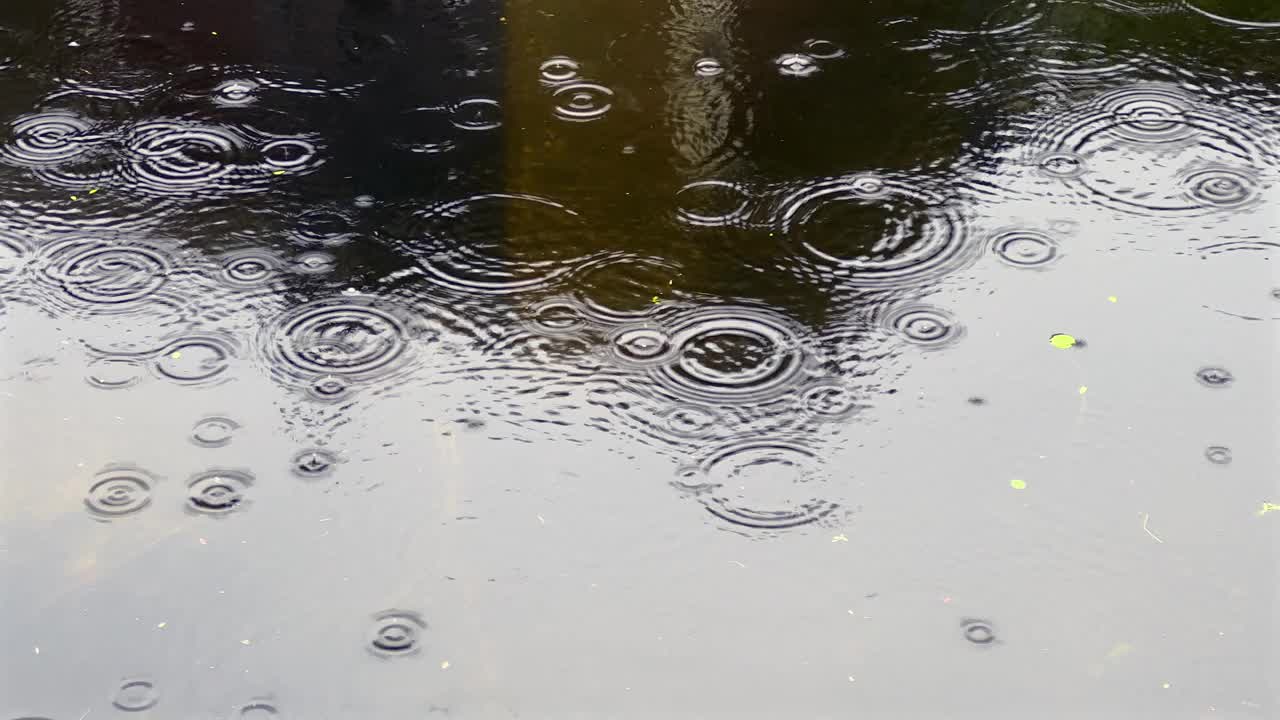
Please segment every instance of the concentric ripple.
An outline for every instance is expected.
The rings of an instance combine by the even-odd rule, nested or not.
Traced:
[[[1023,268],[1042,269],[1056,261],[1059,255],[1059,246],[1056,240],[1047,233],[1026,229],[1010,229],[996,234],[991,241],[991,250],[1004,262],[1015,267]]]
[[[486,194],[440,205],[417,214],[403,249],[417,258],[430,279],[460,290],[496,294],[530,291],[547,285],[579,265],[587,251],[587,231],[576,213],[560,204],[537,196],[509,194]]]
[[[553,335],[578,332],[586,326],[587,319],[576,301],[552,298],[538,303],[529,308],[529,324],[531,328],[540,333]]]
[[[49,111],[19,117],[10,124],[8,141],[0,148],[0,157],[12,164],[28,167],[39,167],[59,164],[74,158],[87,150],[90,145],[80,140],[91,132],[92,124],[86,119],[73,113],[62,111]]]
[[[775,65],[780,73],[785,76],[796,77],[806,77],[812,75],[820,70],[820,66],[812,55],[799,53],[786,53],[775,59]]]
[[[650,372],[659,386],[677,398],[713,403],[761,403],[794,392],[805,378],[807,357],[800,345],[799,334],[785,318],[771,311],[747,306],[720,306],[692,312],[674,320],[665,334],[655,335],[638,334],[630,337],[629,357],[641,356],[653,362]]]
[[[609,338],[609,348],[612,354],[623,366],[635,368],[655,366],[670,359],[674,354],[676,349],[670,336],[658,327],[645,325],[634,327],[624,327],[611,334]]]
[[[1239,207],[1246,204],[1257,195],[1257,180],[1248,170],[1218,167],[1201,169],[1189,173],[1183,178],[1182,185],[1185,193],[1189,199],[1202,206],[1229,209]]]
[[[1209,19],[1227,26],[1243,29],[1264,30],[1280,30],[1280,9],[1273,3],[1263,0],[1183,0],[1186,8]]]
[[[800,399],[801,408],[813,417],[828,421],[840,420],[851,416],[863,409],[851,387],[840,381],[828,379],[815,382],[802,393]]]
[[[1221,446],[1209,446],[1204,452],[1206,459],[1213,464],[1222,465],[1226,465],[1232,463],[1232,452],[1229,447]]]
[[[84,501],[87,509],[96,519],[109,520],[125,517],[141,511],[150,504],[152,489],[156,483],[156,477],[139,468],[128,466],[112,466],[101,471],[93,478]]]
[[[55,286],[64,297],[110,312],[111,307],[136,302],[154,294],[168,282],[171,269],[169,257],[157,248],[137,243],[121,244],[94,238],[79,238],[62,241],[42,248],[36,263],[40,279]]]
[[[229,469],[211,469],[198,474],[189,481],[187,505],[188,509],[198,513],[212,515],[224,515],[230,513],[243,506],[247,499],[247,494],[254,481],[253,476],[245,471]]]
[[[322,393],[340,397],[345,391],[345,383],[390,374],[406,364],[410,355],[410,334],[406,320],[398,308],[370,297],[346,296],[310,303],[290,310],[266,328],[262,341],[270,362],[289,371],[291,375],[316,375],[337,380],[313,385]]]
[[[117,358],[102,358],[89,363],[86,374],[86,380],[90,386],[100,389],[107,390],[125,389],[134,386],[140,382],[145,372],[141,364],[133,360]]]
[[[190,437],[191,441],[196,445],[207,448],[218,448],[228,446],[241,426],[234,420],[221,416],[212,416],[199,420],[193,428]]]
[[[996,641],[996,634],[993,626],[989,621],[978,619],[966,619],[961,622],[963,632],[965,639],[974,644],[981,645],[989,645]]]
[[[670,292],[682,270],[670,261],[662,258],[639,256],[615,256],[597,263],[586,265],[575,271],[573,280],[574,296],[592,319],[605,323],[632,323],[652,315],[662,307],[653,303],[652,297]]]
[[[579,81],[558,86],[552,96],[555,103],[554,110],[556,117],[564,120],[576,122],[588,122],[603,118],[612,107],[614,92],[607,87],[593,82]]]
[[[779,442],[757,441],[726,446],[717,451],[691,473],[684,473],[675,486],[698,497],[710,514],[730,524],[765,531],[777,531],[818,523],[834,514],[839,506],[832,502],[814,497],[815,486],[827,480],[820,458],[813,451],[801,446]]]
[[[787,242],[792,244],[808,262],[816,265],[815,275],[838,277],[852,286],[873,288],[905,286],[931,281],[964,267],[975,258],[973,245],[967,241],[967,223],[954,206],[905,179],[860,175],[808,184],[782,198],[772,220]]]
[[[300,451],[294,456],[291,464],[294,474],[304,479],[311,480],[323,478],[333,473],[336,465],[342,461],[337,454],[324,448],[314,448]]]
[[[221,191],[231,189],[235,183],[222,182],[244,162],[249,142],[245,136],[223,126],[164,120],[144,123],[133,128],[125,135],[124,143],[133,160],[125,169],[134,183],[159,194],[188,194],[198,191],[216,189]]]
[[[450,121],[456,128],[469,131],[483,131],[496,129],[502,126],[502,107],[498,101],[487,98],[471,98],[463,100],[450,107]]]
[[[407,656],[418,652],[421,647],[421,635],[427,630],[427,625],[419,613],[395,609],[383,611],[374,615],[368,638],[368,649],[377,656],[387,658]]]
[[[151,367],[157,377],[185,385],[207,385],[225,381],[232,363],[239,354],[239,348],[232,338],[219,334],[207,333],[188,336],[171,342],[158,353]]]
[[[963,329],[951,315],[942,309],[926,305],[909,303],[887,309],[882,319],[886,326],[910,342],[932,349],[940,348],[954,343],[963,336]]]
[[[1219,367],[1204,367],[1197,371],[1196,376],[1199,382],[1206,387],[1217,388],[1225,388],[1234,383],[1235,379],[1234,375],[1227,369]]]

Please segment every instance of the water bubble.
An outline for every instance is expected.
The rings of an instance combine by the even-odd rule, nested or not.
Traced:
[[[704,77],[712,77],[720,75],[724,72],[724,67],[720,61],[714,58],[704,57],[695,61],[694,66],[694,73],[699,76]]]
[[[956,271],[974,259],[977,248],[967,241],[968,224],[957,208],[915,181],[871,175],[857,175],[804,185],[780,199],[772,219],[785,241],[803,252],[799,259],[813,275],[829,280],[833,276],[854,287],[898,287],[922,283]]]
[[[128,466],[112,466],[101,471],[94,476],[84,501],[88,511],[98,519],[108,520],[123,517],[140,511],[150,504],[152,488],[156,482],[156,477],[139,468]]]
[[[1054,262],[1059,254],[1058,244],[1052,237],[1045,233],[1033,230],[1014,229],[1002,232],[994,236],[991,242],[992,251],[1005,263],[1022,268],[1042,268]]]
[[[994,642],[996,638],[995,632],[992,625],[987,621],[975,619],[967,619],[962,621],[962,625],[964,636],[968,641],[975,644],[984,645],[990,644]]]
[[[201,419],[194,426],[191,435],[191,440],[194,444],[208,448],[216,448],[223,447],[229,444],[240,425],[232,419],[220,416],[214,416]]]
[[[296,272],[306,275],[320,275],[332,272],[338,263],[337,257],[330,253],[319,251],[311,251],[299,255],[295,258],[294,267]]]
[[[938,308],[916,304],[905,304],[889,309],[884,316],[884,322],[886,326],[895,331],[911,342],[931,348],[936,348],[951,344],[962,336],[963,329],[950,314]]]
[[[114,694],[111,701],[114,707],[123,711],[135,712],[147,710],[156,705],[159,700],[159,693],[153,682],[146,679],[126,679]]]
[[[254,480],[252,475],[244,471],[227,469],[211,469],[197,475],[188,482],[188,508],[194,512],[213,515],[221,515],[229,513],[242,506],[246,501],[246,494]]]
[[[1185,193],[1192,201],[1205,207],[1224,208],[1237,208],[1247,203],[1254,197],[1256,190],[1256,181],[1247,172],[1226,168],[1208,168],[1189,173],[1184,178],[1182,184]]]
[[[157,356],[152,365],[152,369],[160,378],[190,385],[208,384],[225,380],[224,375],[239,351],[234,341],[224,335],[203,334],[182,338],[167,345]]]
[[[627,367],[643,367],[657,364],[669,360],[675,349],[671,338],[661,329],[646,327],[624,328],[611,335],[609,346],[614,356]]]
[[[817,523],[837,512],[838,506],[828,501],[813,498],[809,485],[826,480],[818,456],[806,447],[779,442],[750,441],[721,448],[700,464],[696,472],[683,477],[677,486],[694,493],[713,516],[734,525],[766,531],[776,531]]]
[[[1208,387],[1219,388],[1224,388],[1232,384],[1235,380],[1234,376],[1229,370],[1218,367],[1206,367],[1199,370],[1196,375],[1200,383]]]
[[[586,320],[581,310],[575,302],[556,299],[550,299],[536,304],[530,308],[531,324],[535,330],[549,334],[570,333],[578,331],[586,325]]]
[[[734,183],[717,180],[707,180],[687,184],[676,193],[677,217],[684,222],[699,226],[722,226],[731,225],[746,218],[751,204],[751,198],[744,188]]]
[[[221,106],[243,106],[252,104],[257,100],[256,93],[259,88],[259,84],[253,80],[241,79],[229,79],[219,84],[213,89],[212,94],[214,103]]]
[[[797,53],[788,53],[780,56],[775,60],[775,64],[781,74],[794,77],[806,77],[819,71],[820,67],[811,55]]]
[[[243,250],[225,254],[220,260],[220,278],[229,284],[238,287],[251,287],[264,284],[277,276],[281,265],[279,258],[269,252],[261,250]]]
[[[309,449],[300,452],[293,457],[292,464],[293,472],[300,477],[309,480],[323,478],[333,473],[335,465],[341,461],[337,455],[331,451],[324,449]]]
[[[288,311],[265,330],[263,342],[273,360],[303,373],[342,377],[344,382],[387,374],[404,364],[409,355],[409,338],[407,326],[399,308],[372,298],[357,295],[308,303]]]
[[[398,610],[388,610],[375,614],[369,636],[368,646],[371,652],[381,657],[393,657],[409,655],[415,653],[420,649],[421,641],[420,636],[428,626],[419,614],[413,612]]]
[[[602,85],[592,82],[580,81],[558,87],[553,94],[556,116],[563,120],[585,122],[600,119],[611,109],[614,94],[612,90]]]
[[[540,79],[543,84],[552,86],[562,84],[577,79],[580,69],[579,63],[571,58],[564,56],[554,56],[543,62],[540,67]]]
[[[843,48],[831,41],[820,39],[809,39],[804,43],[808,56],[823,60],[834,59],[842,57],[846,54]]]
[[[800,402],[803,408],[813,416],[826,420],[837,420],[851,416],[861,409],[851,388],[837,381],[828,380],[816,383],[802,393]]]
[[[799,346],[798,334],[784,317],[763,309],[744,306],[724,306],[695,311],[675,319],[670,332],[660,344],[655,338],[640,344],[640,357],[651,355],[657,363],[649,369],[660,387],[678,398],[715,403],[765,402],[793,391],[805,372],[806,354]]]
[[[1087,168],[1084,158],[1074,153],[1059,151],[1042,154],[1036,161],[1037,166],[1042,174],[1055,178],[1075,178],[1084,174]]]
[[[484,98],[472,98],[463,100],[452,107],[450,113],[450,122],[456,127],[463,130],[474,131],[492,130],[502,126],[502,107],[496,100]]]
[[[595,247],[587,228],[575,212],[554,201],[530,195],[486,194],[439,205],[416,214],[399,247],[410,256],[416,258],[430,279],[463,291],[499,294],[531,291],[545,286],[581,265],[589,248]]]
[[[1232,452],[1229,448],[1222,446],[1211,446],[1206,449],[1204,453],[1205,457],[1213,464],[1224,465],[1228,464],[1232,462]]]
[[[171,269],[168,257],[158,249],[140,244],[120,244],[93,238],[76,238],[52,244],[40,250],[39,278],[57,287],[63,296],[107,310],[111,306],[133,303],[154,294],[168,282]]]
[[[86,380],[92,387],[108,390],[129,388],[137,384],[142,378],[145,371],[142,365],[132,360],[107,358],[96,360],[90,363],[87,369]]]
[[[13,164],[29,167],[36,167],[61,163],[71,159],[86,151],[90,145],[81,141],[81,137],[88,135],[92,127],[88,120],[72,113],[61,111],[48,111],[19,117],[10,124],[10,138],[0,149],[0,157]]]

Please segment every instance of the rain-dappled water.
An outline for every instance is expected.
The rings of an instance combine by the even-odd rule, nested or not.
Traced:
[[[0,720],[356,718],[1278,718],[1280,710],[1280,5],[1268,0],[986,0],[511,2],[476,0],[4,0],[0,23]]]

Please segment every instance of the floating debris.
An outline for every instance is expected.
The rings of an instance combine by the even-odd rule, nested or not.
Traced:
[[[1016,490],[1022,490],[1027,488],[1027,484],[1024,480],[1018,479],[1012,479],[1010,482],[1010,487]]]
[[[1055,347],[1061,349],[1068,349],[1077,345],[1078,341],[1074,336],[1063,333],[1058,333],[1050,336],[1050,343]]]

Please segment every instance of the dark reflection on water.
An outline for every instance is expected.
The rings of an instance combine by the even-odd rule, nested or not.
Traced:
[[[0,537],[4,637],[0,717],[80,718],[115,711],[167,717],[839,717],[1274,717],[1278,710],[1275,551],[1280,254],[1280,12],[1255,0],[1014,0],[823,2],[499,3],[488,0],[233,0],[206,4],[131,0],[11,0],[0,8],[0,446],[5,462]]]

